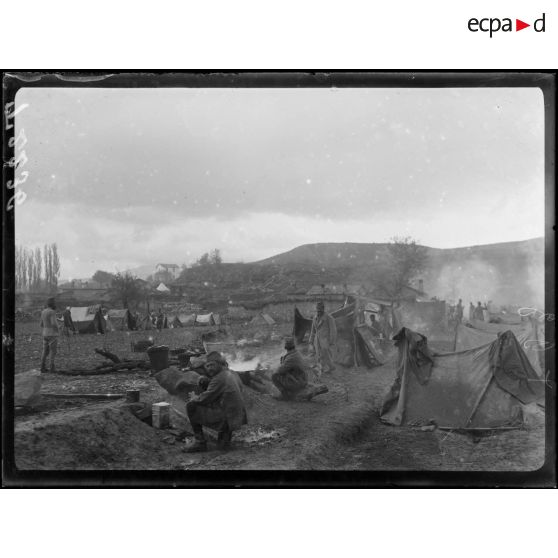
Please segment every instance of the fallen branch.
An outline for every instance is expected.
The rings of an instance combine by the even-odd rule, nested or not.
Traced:
[[[98,354],[107,358],[113,362],[115,363],[119,363],[122,361],[119,357],[112,353],[108,351],[96,348],[93,350]]]

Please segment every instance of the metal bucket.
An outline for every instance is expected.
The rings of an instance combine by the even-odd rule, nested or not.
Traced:
[[[152,369],[156,372],[168,368],[169,354],[169,347],[165,346],[158,346],[156,347],[150,347],[147,351],[148,357],[149,357]]]

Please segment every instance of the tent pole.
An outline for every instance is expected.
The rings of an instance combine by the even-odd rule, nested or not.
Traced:
[[[465,424],[464,428],[466,428],[471,422],[479,406],[481,401],[486,393],[489,386],[493,378],[492,371],[490,371],[488,380],[484,387],[480,393],[476,401],[472,411],[468,418],[467,422]]]

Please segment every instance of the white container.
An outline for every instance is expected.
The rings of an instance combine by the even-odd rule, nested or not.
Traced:
[[[169,428],[170,424],[170,404],[166,402],[162,402],[160,403],[156,403],[152,405],[152,427],[160,429]]]

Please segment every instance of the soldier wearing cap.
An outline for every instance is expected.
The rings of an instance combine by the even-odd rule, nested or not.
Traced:
[[[271,378],[273,383],[280,391],[283,399],[287,400],[292,399],[307,386],[308,382],[307,366],[302,356],[296,348],[293,336],[285,338],[284,347],[287,352],[281,358],[279,367]]]
[[[72,319],[71,313],[71,309],[68,305],[62,315],[63,319],[63,334],[67,336],[71,334],[75,334],[76,332],[75,326]]]
[[[309,345],[315,353],[318,366],[319,376],[323,372],[332,372],[335,368],[333,363],[331,349],[336,344],[337,332],[335,321],[333,317],[325,312],[324,302],[320,301],[316,304],[316,314],[313,319],[311,329],[309,341]]]
[[[55,359],[57,351],[58,337],[59,333],[57,320],[55,311],[56,307],[54,298],[48,298],[47,303],[47,307],[41,312],[40,325],[42,329],[42,340],[41,373],[47,373],[47,358],[50,356],[49,362],[50,366],[48,371],[55,373]]]
[[[218,432],[218,444],[221,449],[227,449],[230,445],[233,431],[239,429],[242,425],[247,423],[247,416],[241,390],[241,382],[239,376],[228,369],[227,362],[219,352],[212,352],[207,355],[207,361],[205,365],[205,373],[209,380],[205,391],[191,399],[186,406],[186,411],[194,433],[195,441],[193,445],[186,449],[187,452],[200,452],[207,451],[207,444],[203,431],[203,426],[210,427]]]

